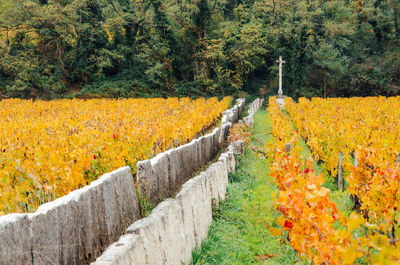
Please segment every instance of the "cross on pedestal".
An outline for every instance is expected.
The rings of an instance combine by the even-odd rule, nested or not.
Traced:
[[[279,60],[275,61],[278,63],[279,63],[279,86],[278,95],[276,98],[277,103],[282,111],[285,107],[285,101],[284,103],[285,96],[283,96],[282,83],[282,64],[286,62],[282,60],[282,56],[279,56]]]
[[[281,57],[280,55],[279,60],[275,61],[278,63],[279,63],[279,85],[278,96],[283,96],[282,83],[282,64],[283,64],[286,62],[282,60],[282,55]]]

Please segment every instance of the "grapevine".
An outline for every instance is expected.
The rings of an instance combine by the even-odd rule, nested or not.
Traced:
[[[340,213],[336,205],[329,198],[330,190],[322,186],[325,181],[322,175],[315,175],[311,157],[306,161],[302,160],[299,152],[300,148],[298,144],[300,136],[292,126],[290,118],[283,114],[276,103],[275,98],[270,98],[269,109],[274,139],[274,143],[267,146],[273,159],[271,174],[274,178],[280,191],[275,201],[276,209],[284,214],[277,220],[282,228],[287,231],[290,243],[295,250],[303,257],[310,260],[315,264],[397,264],[400,260],[399,248],[396,242],[396,233],[391,231],[398,231],[398,224],[392,211],[381,211],[381,215],[364,216],[354,212],[349,216]],[[394,186],[399,176],[397,168],[386,169],[386,171],[381,169],[374,169],[374,173],[369,176],[379,179],[371,188],[376,187],[381,189],[388,186],[383,185],[382,179]],[[397,186],[393,187],[386,196],[387,202],[379,204],[376,199],[372,201],[367,205],[395,209],[394,205],[397,200]],[[363,168],[365,160],[364,154],[360,156],[360,162],[359,169]],[[286,143],[292,143],[292,149],[290,153],[286,152],[285,147]],[[300,122],[294,122],[299,131],[305,130]],[[373,160],[374,152],[370,150],[365,154]],[[375,193],[371,193],[369,198],[377,198]],[[271,229],[272,234],[279,235],[277,231]],[[352,166],[352,170],[358,169]]]
[[[232,98],[227,97],[220,102],[217,98],[192,100],[188,98],[150,99],[134,99],[112,100],[105,99],[83,100],[30,101],[15,99],[0,101],[0,214],[33,211],[41,204],[66,194],[75,189],[83,187],[106,172],[128,165],[135,171],[136,162],[148,158],[171,147],[185,143],[213,124],[228,107]]]

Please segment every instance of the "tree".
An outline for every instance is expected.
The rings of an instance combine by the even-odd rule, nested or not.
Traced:
[[[96,0],[75,0],[70,7],[74,12],[70,15],[74,17],[75,22],[80,22],[74,25],[76,37],[71,64],[74,71],[73,81],[85,83],[91,81],[96,77],[102,76],[104,69],[111,66],[111,63],[105,49],[108,38],[105,30],[103,26],[104,20],[101,8]]]
[[[119,97],[132,96],[193,96],[237,93],[241,90],[254,93],[262,83],[269,84],[274,92],[277,87],[276,60],[281,54],[287,62],[284,68],[285,92],[292,97],[311,96],[393,95],[399,93],[398,55],[400,51],[399,2],[392,0],[323,1],[291,0],[146,0],[142,1],[122,0],[0,0],[0,97],[48,98],[80,96],[84,97],[101,96]]]
[[[336,49],[331,45],[326,43],[322,43],[315,52],[315,65],[319,67],[322,71],[323,85],[323,97],[327,97],[328,87],[337,80],[337,78],[344,74],[348,68],[349,62],[347,57],[340,53],[340,51]]]

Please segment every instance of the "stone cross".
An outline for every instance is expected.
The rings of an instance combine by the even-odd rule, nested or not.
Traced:
[[[278,58],[280,59],[275,62],[279,63],[279,85],[278,96],[282,96],[283,95],[282,84],[282,64],[283,64],[286,62],[282,60],[282,56],[281,56]]]

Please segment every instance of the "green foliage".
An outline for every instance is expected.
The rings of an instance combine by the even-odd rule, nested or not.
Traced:
[[[100,96],[114,97],[127,96],[192,96],[238,94],[240,90],[256,95],[259,84],[264,84],[274,92],[277,86],[277,59],[281,54],[286,61],[284,68],[284,92],[290,96],[341,96],[394,95],[400,93],[400,30],[399,26],[400,4],[395,0],[339,1],[247,0],[206,0],[184,1],[147,0],[143,1],[123,0],[18,0],[12,1],[0,0],[0,97],[51,98],[79,96],[85,97]]]

